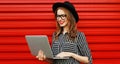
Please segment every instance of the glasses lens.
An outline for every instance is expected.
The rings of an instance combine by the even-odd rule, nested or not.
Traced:
[[[59,20],[61,18],[63,20],[67,19],[66,18],[66,14],[60,14],[62,15],[57,15],[57,20]]]

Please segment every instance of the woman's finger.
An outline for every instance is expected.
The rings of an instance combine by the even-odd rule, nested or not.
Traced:
[[[42,58],[38,58],[38,60],[42,60]]]
[[[38,57],[41,58],[42,57],[42,53],[41,49],[38,53]]]
[[[39,55],[42,61],[43,59],[44,61],[45,57],[44,52],[41,50],[40,49]]]
[[[35,57],[38,58],[38,56]]]
[[[45,54],[43,57],[44,61],[46,58]]]

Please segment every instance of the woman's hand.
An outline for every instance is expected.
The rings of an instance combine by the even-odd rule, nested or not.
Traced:
[[[43,51],[41,50],[37,53],[39,54],[35,57],[37,58],[39,58],[37,59],[44,61],[42,60],[46,60],[46,56],[45,56]]]
[[[74,53],[68,52],[62,52],[58,54],[57,53],[57,57],[63,58],[66,57],[71,57],[81,62],[85,63],[89,63],[88,57],[86,56],[81,56]]]
[[[74,53],[68,52],[62,52],[56,55],[56,56],[61,58],[68,57],[72,57],[72,54]]]

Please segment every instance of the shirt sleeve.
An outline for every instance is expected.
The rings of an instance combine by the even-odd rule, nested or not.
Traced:
[[[80,32],[78,35],[77,41],[78,51],[79,49],[79,54],[83,56],[87,56],[89,60],[89,63],[87,64],[92,64],[92,59],[91,52],[88,46],[88,44],[86,40],[86,38],[83,32]]]

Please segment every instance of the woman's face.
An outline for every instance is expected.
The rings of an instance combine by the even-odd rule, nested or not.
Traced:
[[[57,10],[57,14],[56,19],[57,17],[57,22],[59,23],[60,27],[64,27],[68,25],[68,22],[66,12],[65,14],[64,10],[60,9]]]

